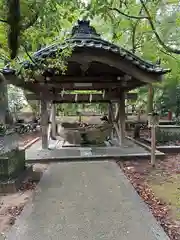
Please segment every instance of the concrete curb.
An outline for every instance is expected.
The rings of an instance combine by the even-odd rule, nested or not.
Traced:
[[[39,138],[41,137],[36,137],[36,138],[27,143],[25,146],[19,148],[22,150],[25,150],[30,147],[36,142],[41,139]]]
[[[165,153],[178,153],[176,154],[180,153],[180,146],[176,146],[174,145],[170,146],[166,146],[162,145],[163,146],[157,146],[157,149],[162,152]]]
[[[151,147],[137,140],[127,136],[127,138],[140,146],[144,148],[150,152],[151,152]],[[162,152],[158,150],[156,150],[156,156],[159,157],[164,157],[165,156],[164,152]]]
[[[161,152],[166,153],[180,153],[180,146],[174,145],[169,146],[165,145],[159,145],[161,146],[157,146],[156,149]],[[150,143],[150,141],[148,139],[144,138],[142,139],[147,142],[149,145]]]

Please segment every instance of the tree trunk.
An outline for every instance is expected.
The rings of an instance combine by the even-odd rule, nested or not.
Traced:
[[[9,110],[8,101],[8,92],[7,85],[5,81],[0,79],[0,122],[4,124],[12,124],[13,122],[13,118]]]
[[[154,89],[152,85],[153,84],[149,84],[148,91],[148,97],[147,106],[147,110],[148,122],[148,124],[150,120],[150,116],[148,115],[152,114],[153,110],[153,105],[154,93]]]
[[[154,93],[154,89],[152,85],[150,83],[149,85],[148,90],[148,94],[147,109],[147,114],[151,114],[153,111],[153,105]]]

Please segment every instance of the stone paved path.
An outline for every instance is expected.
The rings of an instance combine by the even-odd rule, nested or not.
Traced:
[[[157,223],[145,204],[141,200],[127,179],[117,165],[113,162],[93,162],[59,163],[51,164],[48,170],[44,175],[40,183],[36,193],[32,201],[27,206],[16,223],[12,228],[11,232],[7,236],[8,240],[75,240],[165,240],[169,239],[161,228]]]

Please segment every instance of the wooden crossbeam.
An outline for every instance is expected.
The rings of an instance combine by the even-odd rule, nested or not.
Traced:
[[[35,95],[33,96],[32,94],[28,96],[27,96],[29,100],[37,100],[41,99],[40,95],[46,96],[47,100],[54,100],[62,102],[62,99],[58,97],[58,99],[55,99],[54,94],[52,90],[54,89],[56,93],[58,93],[62,92],[62,89],[67,90],[67,89],[63,87],[64,88],[59,89],[56,87],[51,87],[54,85],[51,85],[53,83],[41,83],[41,84],[37,82],[25,82],[19,81],[19,79],[18,78],[14,76],[14,82],[17,87],[23,88],[23,89],[34,93]],[[117,80],[114,86],[113,83],[108,83],[108,90],[109,92],[113,92],[112,95],[109,96],[109,99],[105,98],[105,99],[98,98],[93,99],[93,101],[97,101],[100,100],[101,102],[105,102],[110,100],[113,101],[119,98],[119,95],[121,91],[125,91],[119,86],[120,87],[117,86],[118,82]],[[135,93],[128,93],[126,98],[136,100],[137,98],[137,94]],[[13,79],[12,76],[6,76],[7,82],[12,83]],[[107,82],[102,82],[100,88],[105,89]],[[97,85],[94,87],[96,88],[92,87],[93,90],[96,90]],[[83,90],[88,90],[86,85]],[[80,87],[78,84],[77,89],[80,89]],[[94,84],[101,84],[99,83],[92,83]],[[85,100],[85,102],[88,102],[88,100]],[[72,83],[70,84],[74,84],[76,83]],[[115,89],[112,88],[116,87],[115,88]],[[69,102],[69,101],[70,100],[66,101]],[[50,89],[49,88],[50,85]]]
[[[90,95],[91,94],[68,94],[64,93],[66,94],[58,94],[44,95],[45,99],[47,100],[51,100],[58,103],[71,103],[82,102],[86,103],[93,102],[109,102],[113,100],[113,101],[117,102],[119,101],[119,97],[118,94],[113,93],[105,94],[103,98],[103,94],[92,94],[92,98]],[[40,100],[40,96],[36,94],[27,94],[26,97],[29,100]],[[127,99],[132,99],[133,94],[129,93],[127,93],[126,96]]]
[[[45,99],[49,101],[50,100],[57,103],[77,103],[75,102],[81,103],[100,102],[107,102],[111,101],[111,99],[117,100],[118,102],[118,97],[114,95],[106,95],[105,94],[104,99],[102,94],[63,94],[65,95],[57,94],[55,95],[51,94],[50,96],[46,95],[44,95]],[[27,94],[26,97],[29,100],[40,100],[40,96],[33,94]]]
[[[60,83],[75,82],[79,82],[83,83],[87,82],[102,82],[107,81],[105,82],[119,81],[125,81],[123,80],[127,79],[121,76],[103,76],[72,76],[62,75],[60,76],[53,76],[49,78],[51,82]],[[39,79],[40,81],[44,81],[44,77],[40,77]]]
[[[54,89],[57,93],[61,93],[62,89],[67,90],[101,90],[105,89],[108,91],[115,90],[118,92],[128,90],[128,91],[135,87],[134,86],[134,81],[129,81],[126,87],[123,86],[123,80],[117,80],[115,76],[112,80],[112,78],[108,80],[104,77],[88,77],[76,78],[78,77],[72,78],[77,81],[54,81],[54,79],[51,79],[46,82],[45,81],[45,77],[39,76],[37,80],[37,81],[32,82],[26,81],[25,82],[17,76],[11,75],[5,75],[8,84],[13,84],[16,86],[28,91],[38,94],[41,92],[46,95],[51,91]],[[131,94],[131,99],[137,100],[136,99],[137,97],[133,94],[132,96]]]
[[[116,82],[112,81],[113,82],[107,82],[103,81],[103,82],[68,82],[62,82],[64,83],[58,82],[50,82],[46,83],[46,84],[42,82],[37,84],[40,84],[41,86],[45,86],[44,85],[49,89],[55,88],[57,92],[58,91],[59,91],[64,88],[64,89],[69,90],[101,90],[105,89],[120,88],[118,89],[122,88],[122,83],[117,81]]]

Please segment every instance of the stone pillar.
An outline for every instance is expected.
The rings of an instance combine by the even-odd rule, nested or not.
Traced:
[[[125,140],[126,133],[125,126],[125,121],[126,117],[125,110],[125,94],[126,93],[122,92],[120,98],[119,113],[119,122],[120,138],[120,145],[123,145]]]
[[[52,104],[52,107],[51,112],[52,110],[51,115],[52,113],[51,118],[52,118],[51,121],[51,126],[52,136],[55,137],[57,133],[56,132],[56,105],[54,104]]]
[[[48,116],[47,101],[45,100],[41,100],[41,126],[42,142],[42,149],[48,149]]]

